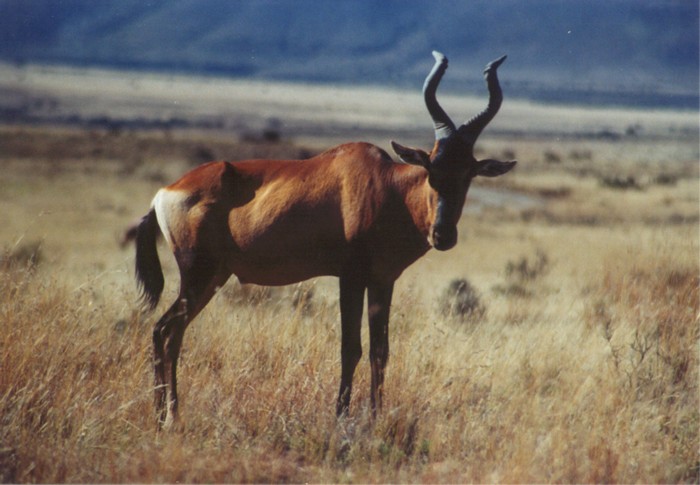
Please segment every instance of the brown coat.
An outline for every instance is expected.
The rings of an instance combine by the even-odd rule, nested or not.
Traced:
[[[429,249],[428,234],[434,211],[432,191],[427,181],[427,172],[417,167],[395,163],[384,150],[366,143],[352,143],[339,146],[307,160],[254,160],[242,162],[213,162],[196,168],[171,185],[160,190],[153,202],[160,227],[175,253],[203,251],[222,255],[229,272],[237,276],[241,282],[265,285],[285,285],[318,276],[340,276],[345,265],[358,263],[351,259],[361,254],[372,279],[393,282],[411,264]]]

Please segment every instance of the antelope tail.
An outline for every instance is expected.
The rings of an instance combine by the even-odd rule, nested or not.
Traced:
[[[151,309],[157,305],[164,287],[164,278],[157,250],[157,239],[160,233],[160,229],[157,221],[155,209],[152,208],[149,213],[142,218],[136,231],[135,242],[136,247],[135,268],[137,283],[141,293],[141,298],[144,305]]]

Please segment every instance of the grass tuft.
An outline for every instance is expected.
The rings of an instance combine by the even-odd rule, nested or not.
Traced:
[[[486,312],[486,308],[482,301],[479,293],[468,280],[461,278],[452,280],[441,296],[439,301],[439,305],[441,312],[445,317],[454,318],[464,321],[478,322],[483,318]]]

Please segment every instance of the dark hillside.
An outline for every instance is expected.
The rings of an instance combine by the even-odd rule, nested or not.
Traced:
[[[698,83],[698,3],[693,1],[619,0],[608,1],[516,0],[458,2],[450,0],[366,0],[362,1],[280,0],[235,1],[223,0],[101,0],[0,0],[0,59],[11,62],[41,62],[210,73],[268,79],[412,86],[422,81],[433,48],[443,50],[452,60],[451,76],[446,77],[445,88],[481,89],[478,71],[493,57],[508,52],[510,90],[515,94],[545,99],[619,104],[697,107]]]

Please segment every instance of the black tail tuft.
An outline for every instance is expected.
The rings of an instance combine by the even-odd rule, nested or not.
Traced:
[[[137,281],[141,293],[141,297],[144,304],[151,309],[157,305],[164,287],[164,281],[162,269],[159,259],[156,242],[160,232],[154,208],[145,216],[144,216],[138,226],[136,234],[136,252],[135,265]]]

